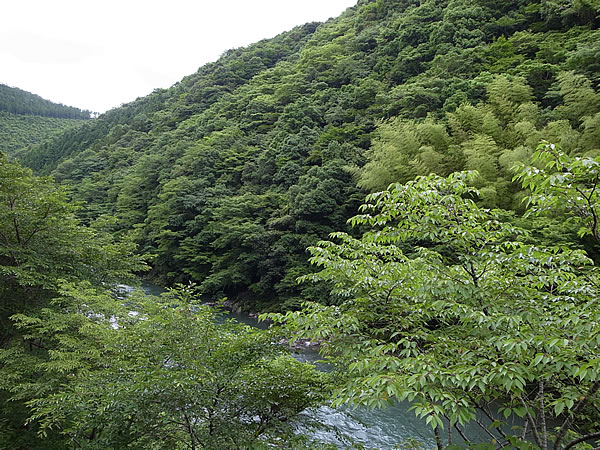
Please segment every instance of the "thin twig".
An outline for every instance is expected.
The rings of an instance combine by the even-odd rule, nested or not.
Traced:
[[[594,383],[590,388],[587,394],[582,398],[580,400],[575,407],[567,417],[563,423],[559,431],[555,440],[555,448],[560,448],[559,446],[565,435],[571,423],[571,418],[576,414],[586,401],[590,397],[596,393],[600,387],[600,380]]]
[[[546,421],[545,414],[544,391],[544,383],[542,379],[539,384],[539,394],[540,400],[540,427],[542,434],[542,450],[547,450],[548,443],[547,438]]]
[[[529,422],[532,428],[533,433],[537,444],[541,447],[541,440],[534,420],[529,411],[529,409],[522,396],[518,396],[521,401],[522,405],[525,409],[527,416]]]

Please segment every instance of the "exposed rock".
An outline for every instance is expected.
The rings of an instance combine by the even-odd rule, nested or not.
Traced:
[[[285,338],[280,340],[280,344],[288,346],[290,349],[299,351],[306,350],[318,350],[321,344],[319,341],[313,341],[306,339],[296,339],[291,344],[290,339]]]

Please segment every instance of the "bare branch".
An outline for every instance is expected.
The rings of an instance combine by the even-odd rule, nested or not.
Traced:
[[[541,447],[542,445],[542,441],[538,432],[535,420],[534,420],[529,411],[529,409],[522,396],[518,396],[521,401],[523,407],[525,408],[528,421],[532,428],[533,433],[537,444]]]
[[[579,443],[596,438],[600,438],[600,432],[594,432],[596,433],[591,433],[583,436],[577,439],[573,440],[566,445],[563,450],[567,450],[573,447]]]

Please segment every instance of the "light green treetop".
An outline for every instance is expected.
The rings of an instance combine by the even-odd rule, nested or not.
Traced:
[[[478,192],[466,184],[473,173],[456,173],[444,178],[433,175],[390,186],[388,190],[369,195],[360,215],[351,219],[351,223],[366,230],[359,239],[343,233],[331,234],[335,242],[325,241],[310,249],[312,263],[322,270],[303,279],[328,280],[334,293],[346,299],[338,306],[307,305],[305,311],[268,316],[287,325],[301,336],[323,339],[323,352],[342,368],[345,380],[336,392],[336,404],[351,403],[377,407],[396,401],[409,400],[416,414],[434,427],[440,449],[444,446],[440,429],[448,427],[469,442],[464,425],[469,422],[479,423],[494,446],[528,447],[528,439],[541,448],[570,448],[578,437],[598,438],[600,395],[600,314],[597,302],[598,294],[597,271],[582,251],[559,247],[546,248],[523,244],[520,239],[526,232],[501,221],[501,211],[482,209],[473,200]],[[502,425],[512,414],[524,419],[524,427],[513,435]],[[491,422],[491,427],[482,423],[482,416]],[[528,184],[534,189],[539,179]]]

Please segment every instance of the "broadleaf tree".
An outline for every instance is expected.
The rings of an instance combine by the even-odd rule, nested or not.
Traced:
[[[117,283],[135,280],[134,272],[143,271],[146,267],[142,258],[134,253],[136,245],[126,239],[119,240],[98,229],[82,225],[75,215],[78,206],[69,202],[67,190],[54,184],[52,178],[36,176],[0,152],[0,405],[0,443],[9,443],[14,448],[61,448],[60,440],[51,435],[42,444],[36,437],[36,426],[24,423],[29,413],[24,404],[29,399],[56,390],[66,377],[50,377],[39,368],[39,364],[47,359],[48,355],[77,338],[77,330],[99,315],[107,317],[117,312],[120,304],[108,295]],[[73,309],[73,305],[64,305],[61,300],[65,292],[74,290],[85,296],[86,301]],[[23,323],[36,323],[45,330],[43,334],[31,335],[18,327]],[[62,365],[87,364],[87,357],[73,353],[70,361],[63,361]],[[75,321],[71,315],[79,313]]]
[[[287,354],[275,334],[226,319],[223,312],[202,303],[191,287],[181,287],[156,298],[138,295],[128,298],[127,307],[134,309],[128,313],[122,309],[112,327],[107,324],[108,317],[94,322],[77,313],[71,314],[73,320],[87,323],[79,328],[78,339],[62,339],[62,346],[52,353],[50,358],[38,365],[51,377],[66,376],[66,382],[60,388],[32,399],[28,404],[32,411],[30,422],[39,423],[42,434],[58,429],[68,445],[80,448],[167,448],[214,449],[269,448],[270,444],[285,442],[306,442],[296,433],[299,413],[324,401],[328,374],[316,371],[313,365],[300,362]],[[32,336],[44,336],[48,320],[38,321],[18,316],[18,326]],[[86,303],[90,298],[73,291],[62,300],[72,305]]]
[[[345,375],[335,393],[335,404],[350,403],[378,407],[397,401],[409,401],[415,413],[433,427],[439,449],[452,443],[476,444],[465,425],[473,422],[488,436],[491,447],[566,448],[599,438],[600,412],[600,310],[598,306],[598,272],[584,252],[562,246],[548,247],[526,244],[528,232],[504,222],[505,212],[480,208],[476,202],[478,192],[468,185],[477,174],[463,171],[444,178],[432,174],[404,184],[391,185],[388,190],[369,195],[360,213],[349,221],[364,231],[358,239],[344,233],[332,233],[332,239],[309,249],[312,263],[321,270],[300,280],[327,280],[333,287],[332,294],[339,298],[333,307],[308,303],[303,311],[268,315],[277,322],[282,322],[299,336],[321,339],[323,352]],[[525,185],[531,189],[535,200],[541,180],[525,175]],[[509,419],[520,418],[523,425],[516,431],[507,428]],[[557,190],[553,193],[567,201],[568,192]]]
[[[187,287],[172,291],[160,299],[138,295],[124,299],[116,290],[117,283],[135,279],[134,272],[146,267],[130,242],[118,242],[100,229],[110,226],[113,219],[107,216],[93,223],[96,229],[81,224],[74,216],[77,206],[68,202],[66,190],[56,186],[50,178],[41,178],[0,154],[0,325],[0,447],[36,449],[91,448],[265,448],[271,443],[309,444],[295,429],[299,412],[322,401],[328,385],[327,375],[293,359],[279,343],[280,336],[229,321],[220,324],[220,311],[204,304]]]

